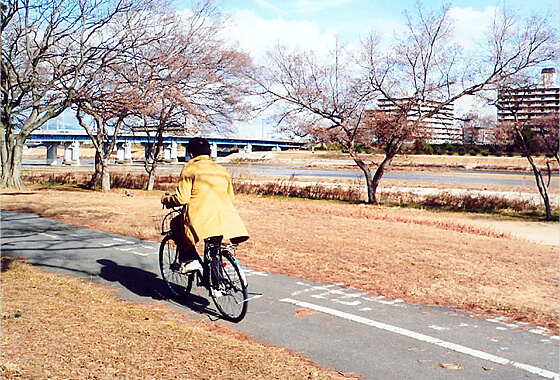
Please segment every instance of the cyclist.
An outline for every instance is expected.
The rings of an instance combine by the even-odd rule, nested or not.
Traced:
[[[202,138],[194,138],[189,140],[187,147],[188,154],[191,158],[182,169],[175,194],[168,196],[164,195],[161,199],[161,203],[167,208],[183,206],[182,215],[173,219],[171,223],[172,235],[179,249],[180,272],[185,273],[202,269],[198,260],[195,244],[199,241],[211,238],[215,242],[225,238],[236,244],[248,239],[249,235],[238,213],[233,204],[234,194],[231,178],[227,170],[222,166],[213,162],[210,156],[210,146],[207,140]]]

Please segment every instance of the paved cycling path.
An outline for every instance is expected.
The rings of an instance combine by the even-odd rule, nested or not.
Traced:
[[[550,378],[559,379],[559,337],[549,335],[544,329],[493,317],[475,317],[452,309],[414,305],[364,293],[332,284],[321,284],[247,269],[250,292],[263,295],[251,300],[246,318],[240,324],[231,324],[217,319],[215,309],[206,297],[196,296],[186,305],[170,304],[176,309],[194,318],[210,319],[244,333],[262,342],[286,348],[310,358],[319,365],[346,373],[355,373],[366,379],[537,379]],[[57,273],[115,286],[119,297],[139,303],[159,302],[166,299],[166,288],[159,275],[157,257],[158,243],[67,225],[31,214],[21,214],[2,210],[2,254],[26,257],[29,262]]]

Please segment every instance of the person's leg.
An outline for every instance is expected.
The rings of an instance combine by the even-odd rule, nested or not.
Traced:
[[[193,260],[198,260],[198,254],[195,247],[191,245],[190,247],[185,250],[180,250],[179,253],[179,261],[182,262],[189,262]]]
[[[179,250],[179,262],[185,262],[195,260],[198,258],[198,255],[195,247],[190,240],[186,237],[184,225],[182,216],[178,216],[173,218],[171,222],[171,227],[173,239],[175,242]]]

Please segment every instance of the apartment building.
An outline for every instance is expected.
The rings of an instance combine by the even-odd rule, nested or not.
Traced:
[[[512,121],[525,122],[536,119],[556,113],[560,112],[560,87],[558,87],[556,80],[556,73],[554,68],[544,68],[541,73],[542,81],[541,86],[529,86],[505,89],[498,91],[497,107],[498,111],[498,123]]]
[[[462,129],[455,123],[454,112],[454,104],[449,104],[444,106],[435,114],[423,120],[429,132],[430,138],[426,141],[431,144],[440,144],[445,142],[454,143],[462,143]],[[437,107],[441,106],[441,103],[434,101],[425,101],[418,107],[411,109],[408,113],[408,120],[417,120],[421,117],[431,112]],[[378,106],[380,110],[388,112],[396,112],[398,107],[393,102],[388,99],[383,98],[378,100]],[[403,98],[396,101],[405,104],[409,99]]]

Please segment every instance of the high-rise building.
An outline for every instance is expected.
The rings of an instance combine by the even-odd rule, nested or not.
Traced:
[[[498,92],[497,106],[498,112],[498,122],[518,121],[524,123],[530,120],[538,119],[556,113],[560,112],[560,89],[556,82],[556,73],[554,68],[543,68],[541,74],[542,78],[542,82],[540,86],[531,86],[503,89]]]
[[[428,131],[429,138],[426,141],[431,144],[438,144],[446,142],[453,143],[462,143],[462,132],[460,127],[455,123],[454,114],[454,104],[449,104],[442,107],[438,112],[431,116],[424,119],[423,122]],[[441,106],[441,103],[436,101],[425,101],[418,107],[412,107],[407,116],[409,120],[417,120],[423,116],[431,112],[437,107]],[[383,98],[378,100],[378,106],[380,110],[387,112],[398,112],[398,107],[391,100]],[[404,104],[410,100],[407,98],[397,99],[397,104]]]

